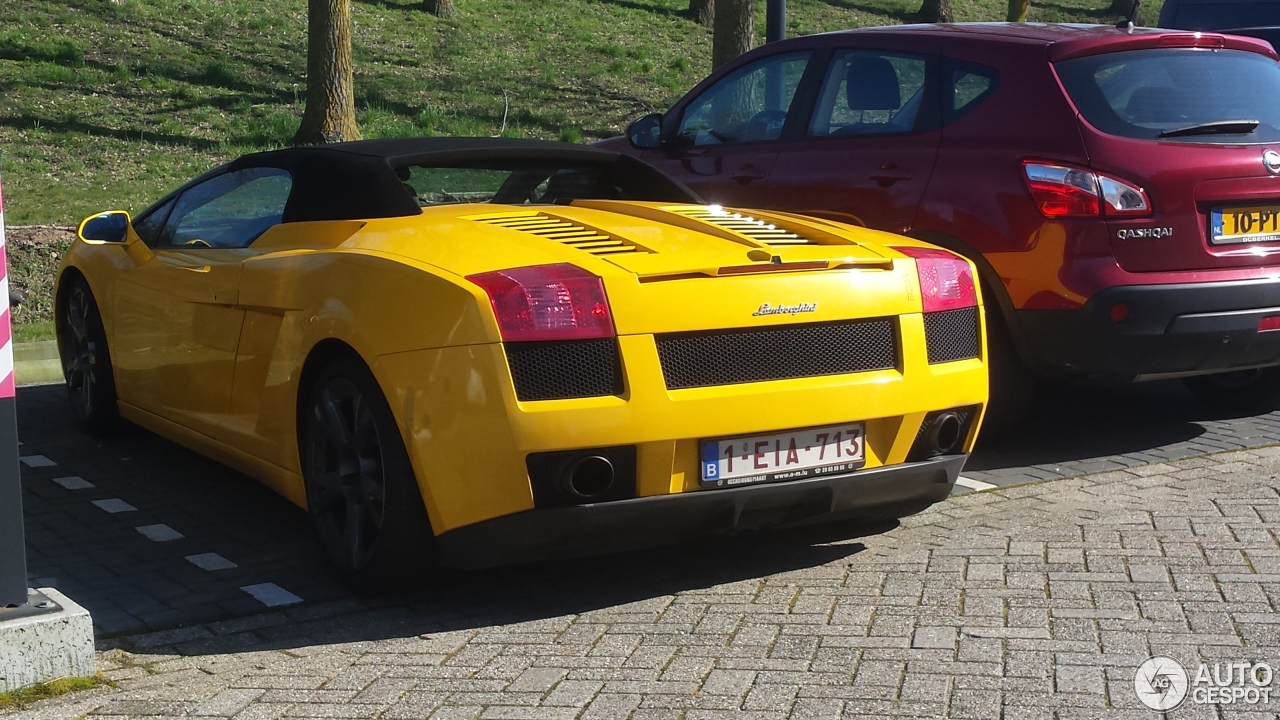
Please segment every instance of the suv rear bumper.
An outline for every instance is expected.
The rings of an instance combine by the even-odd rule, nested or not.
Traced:
[[[475,568],[553,558],[578,557],[667,545],[717,532],[826,521],[885,513],[898,517],[918,511],[948,497],[968,455],[949,455],[927,460],[810,479],[722,489],[692,491],[577,506],[529,510],[468,525],[443,533],[437,539],[441,561],[445,566]]]
[[[1280,364],[1280,332],[1257,332],[1261,318],[1280,314],[1280,279],[1112,287],[1097,293],[1079,310],[1017,310],[1018,320],[1036,365],[1048,373],[1101,382],[1118,382],[1200,374]],[[1128,313],[1120,323],[1110,319],[1112,307],[1123,302]]]

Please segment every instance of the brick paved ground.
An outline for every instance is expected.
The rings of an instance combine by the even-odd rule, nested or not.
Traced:
[[[999,446],[982,448],[966,465],[965,477],[1001,486],[1145,465],[1229,450],[1280,444],[1280,413],[1253,415],[1226,412],[1199,402],[1175,380],[1110,389],[1079,388],[1070,386],[1046,387],[1039,392],[1022,434]]]
[[[307,717],[458,718],[834,718],[902,716],[972,718],[1147,718],[1132,689],[1135,666],[1154,653],[1183,661],[1267,661],[1280,666],[1280,478],[1280,447],[1236,452],[959,496],[884,532],[851,537],[851,527],[752,536],[669,552],[447,577],[436,590],[380,600],[316,602],[230,621],[102,642],[100,661],[118,687],[47,701],[19,718],[198,716],[249,718]],[[1173,718],[1276,716],[1186,705]]]
[[[683,551],[452,576],[436,591],[394,598],[359,598],[333,581],[317,552],[304,514],[250,480],[139,430],[103,444],[72,430],[60,388],[25,388],[18,394],[32,583],[56,586],[91,608],[104,651],[102,663],[122,689],[54,701],[36,716],[199,714],[242,717],[333,715],[537,717],[663,717],[702,717],[731,709],[761,717],[911,714],[932,717],[1095,717],[1133,709],[1132,668],[1152,651],[1230,659],[1276,660],[1280,621],[1270,614],[1280,583],[1274,450],[1204,457],[1217,449],[1280,443],[1280,416],[1218,417],[1169,384],[1104,393],[1048,392],[1022,439],[974,455],[965,476],[1000,486],[1132,465],[1132,470],[960,496],[895,528],[848,528],[711,540]]]
[[[233,619],[297,601],[320,603],[351,597],[351,593],[333,580],[316,548],[305,514],[253,481],[141,430],[105,442],[95,441],[74,430],[59,386],[21,388],[18,399],[23,452],[32,466],[23,467],[31,584],[57,587],[90,609],[99,637],[109,637]],[[964,475],[983,483],[1006,485],[1215,451],[1221,448],[1280,444],[1280,414],[1238,418],[1216,416],[1181,391],[1177,383],[1108,392],[1049,392],[1039,399],[1026,433],[1003,448],[983,449],[970,460]]]
[[[251,479],[138,429],[103,443],[76,431],[66,407],[65,393],[56,385],[19,389],[18,401],[27,539],[29,573],[32,585],[56,587],[89,609],[100,637],[232,618],[264,611],[266,605],[241,589],[271,582],[311,601],[333,600],[350,594],[333,580],[316,546],[306,514]],[[236,567],[206,571],[186,557],[209,565],[209,553]]]

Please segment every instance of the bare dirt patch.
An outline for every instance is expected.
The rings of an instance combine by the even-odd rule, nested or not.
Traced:
[[[53,288],[57,270],[62,257],[75,238],[74,227],[36,225],[5,228],[5,233],[8,275],[10,287],[21,292],[25,299],[12,312],[13,323],[22,323],[53,320]]]

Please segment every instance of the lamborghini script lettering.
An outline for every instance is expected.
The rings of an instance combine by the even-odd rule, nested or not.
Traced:
[[[781,314],[793,315],[803,313],[815,312],[818,306],[817,303],[801,303],[794,305],[788,305],[782,304],[774,306],[765,301],[753,314],[754,316],[783,315]]]

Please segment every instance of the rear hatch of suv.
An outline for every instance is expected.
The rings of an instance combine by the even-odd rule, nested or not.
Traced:
[[[1053,63],[1061,83],[1078,111],[1092,170],[1138,187],[1145,193],[1149,212],[1124,215],[1112,212],[1106,222],[1115,258],[1127,272],[1199,270],[1280,264],[1280,66],[1270,48],[1254,40],[1207,34],[1173,33],[1131,38],[1115,51],[1072,55],[1065,47]]]

